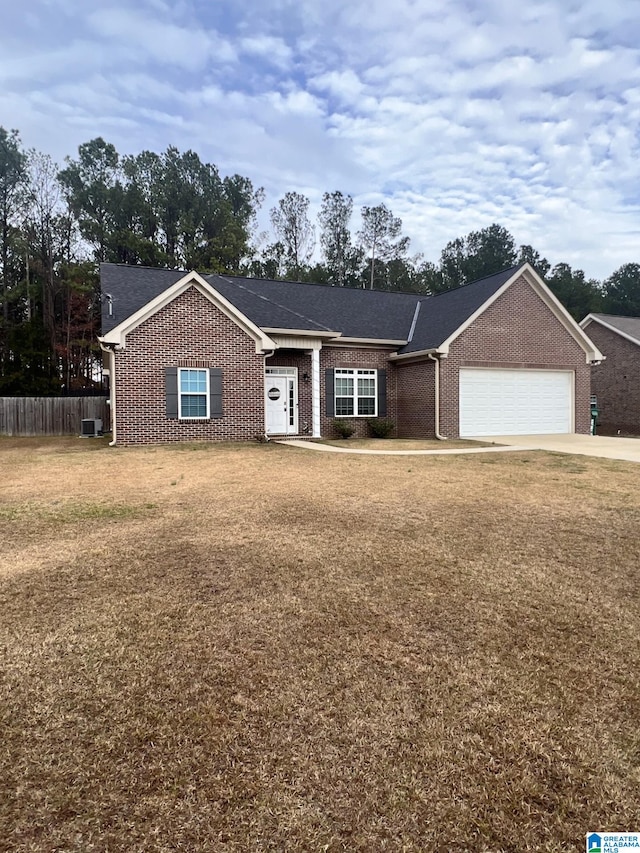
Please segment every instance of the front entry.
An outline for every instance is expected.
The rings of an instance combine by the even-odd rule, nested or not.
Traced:
[[[267,367],[265,371],[265,394],[266,434],[271,435],[294,435],[298,433],[298,393],[297,368],[287,367]]]

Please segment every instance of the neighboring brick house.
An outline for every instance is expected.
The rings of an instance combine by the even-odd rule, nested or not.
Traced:
[[[336,418],[351,420],[358,435],[366,435],[368,421],[376,416],[393,419],[398,437],[447,437],[589,431],[590,370],[603,356],[527,263],[437,296],[372,291],[107,264],[101,267],[104,331],[100,340],[109,377],[113,443],[131,444],[202,440],[244,440],[264,436],[333,437]]]
[[[606,360],[593,369],[591,388],[599,409],[598,431],[610,434],[622,433],[640,435],[640,318],[626,317],[594,313],[587,316],[580,324],[583,329],[588,330],[589,336],[606,355]]]

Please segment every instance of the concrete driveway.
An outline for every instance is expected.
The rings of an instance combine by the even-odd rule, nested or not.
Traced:
[[[490,441],[506,446],[516,445],[520,448],[533,449],[539,449],[563,453],[583,455],[636,462],[640,463],[640,439],[603,436],[596,436],[572,434],[564,435],[536,435],[496,436],[477,438],[483,441]]]

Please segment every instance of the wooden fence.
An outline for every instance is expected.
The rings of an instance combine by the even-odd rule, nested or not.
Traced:
[[[19,436],[81,434],[81,420],[89,418],[98,418],[102,420],[105,432],[109,427],[109,408],[105,397],[88,396],[87,397],[0,397],[0,434]]]

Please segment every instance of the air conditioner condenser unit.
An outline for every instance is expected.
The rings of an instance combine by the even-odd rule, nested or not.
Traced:
[[[102,419],[95,419],[82,419],[81,424],[81,437],[85,438],[103,436],[103,424]]]

